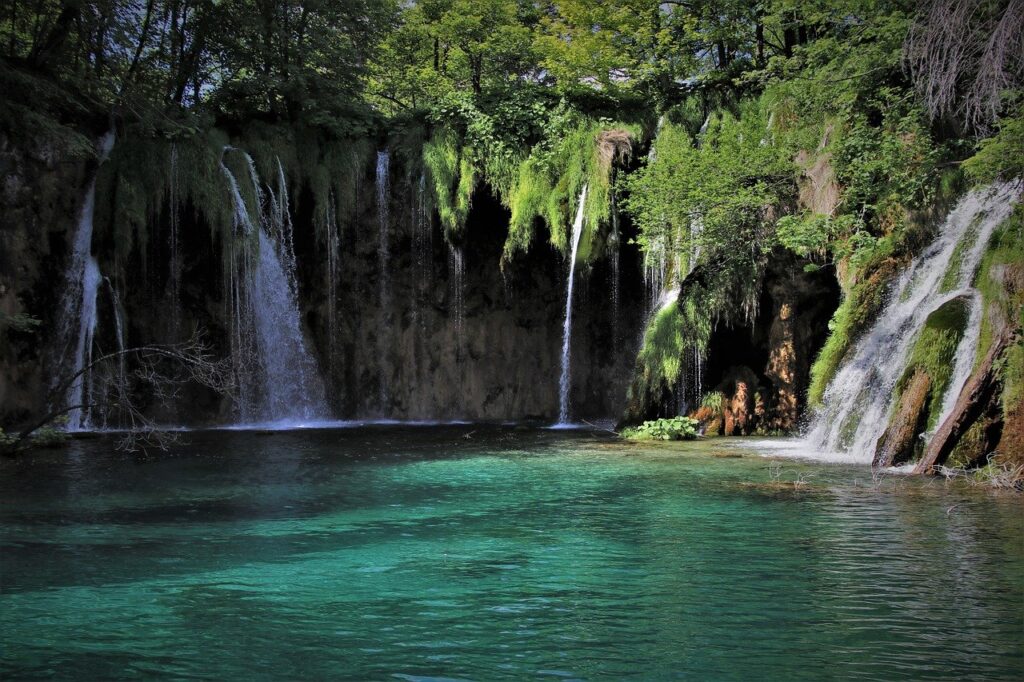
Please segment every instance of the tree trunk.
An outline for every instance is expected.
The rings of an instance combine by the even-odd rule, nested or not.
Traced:
[[[45,37],[37,42],[33,47],[28,60],[31,65],[42,70],[56,51],[62,46],[70,32],[69,29],[80,14],[80,2],[76,0],[68,0],[64,4],[59,15]]]
[[[136,72],[143,51],[148,40],[151,23],[152,14],[154,7],[154,0],[148,0],[144,19],[138,43],[134,52],[132,60],[121,89],[122,95],[128,90]]]
[[[1000,384],[996,363],[1013,340],[1013,334],[1005,328],[993,340],[991,348],[980,365],[967,381],[959,396],[953,411],[932,438],[922,458],[914,469],[915,474],[933,473],[934,468],[943,465],[961,437],[982,414]]]
[[[923,430],[927,416],[927,406],[931,385],[931,377],[922,369],[918,368],[904,389],[894,414],[887,428],[878,441],[872,465],[879,468],[884,468],[905,462],[911,459],[918,434]]]

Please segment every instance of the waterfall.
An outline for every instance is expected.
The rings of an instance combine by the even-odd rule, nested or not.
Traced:
[[[378,306],[380,317],[378,325],[378,359],[380,371],[379,399],[381,410],[386,413],[389,401],[388,366],[387,362],[390,333],[388,322],[388,310],[390,303],[389,243],[390,215],[389,205],[390,183],[390,155],[388,150],[381,150],[377,155],[375,183],[378,214],[378,258],[379,268],[378,291]]]
[[[114,286],[109,277],[103,277],[110,295],[111,307],[113,312],[115,337],[118,352],[122,352],[126,349],[124,335],[124,325],[121,312],[121,303],[117,291]],[[125,359],[124,355],[120,355],[118,359],[118,378],[119,386],[123,386],[125,375]]]
[[[229,184],[233,204],[234,236],[230,247],[231,263],[229,300],[232,310],[232,358],[239,389],[239,412],[243,421],[263,421],[286,422],[321,419],[327,416],[323,385],[314,359],[307,349],[301,326],[286,185],[282,168],[278,162],[278,187],[264,195],[252,158],[244,152],[259,219],[254,221],[246,204],[236,177],[222,160],[221,168]]]
[[[464,254],[461,248],[449,243],[449,282],[451,305],[450,319],[454,323],[456,335],[456,348],[457,356],[461,359],[464,349],[465,297],[465,269]]]
[[[969,324],[957,348],[955,367],[944,397],[942,414],[938,423],[948,415],[970,373],[976,354],[980,323],[980,306],[977,293],[971,286],[993,230],[1008,217],[1020,195],[1021,185],[1017,182],[998,184],[985,189],[972,191],[961,200],[946,219],[937,238],[916,258],[893,286],[887,302],[873,325],[856,344],[826,390],[823,405],[815,414],[806,435],[807,444],[830,453],[844,451],[864,462],[872,461],[877,441],[885,430],[894,400],[895,386],[902,373],[919,332],[930,314],[948,301],[963,297],[972,302]]]
[[[572,238],[566,298],[566,309],[563,327],[560,380],[559,385],[559,418],[558,423],[563,425],[568,423],[569,415],[571,330],[572,326],[572,308],[574,285],[574,273],[579,243],[583,229],[585,214],[585,205],[587,194],[587,188],[585,184],[578,199],[578,204],[572,230]]]
[[[423,375],[429,370],[426,341],[428,337],[427,319],[428,299],[432,291],[433,263],[432,223],[427,201],[426,175],[421,172],[417,181],[410,177],[410,204],[412,227],[413,277],[412,314],[413,351],[411,355],[409,371],[414,378],[415,392],[415,410],[421,416],[428,414],[432,394],[431,381]]]
[[[92,372],[88,369],[93,361],[93,342],[97,325],[97,300],[98,290],[102,277],[96,259],[90,255],[84,266],[81,283],[81,294],[74,359],[73,372],[77,374],[69,390],[67,404],[72,407],[68,414],[68,429],[74,431],[91,428]]]
[[[96,186],[95,174],[86,191],[72,243],[69,263],[65,275],[65,285],[61,303],[57,337],[58,341],[56,362],[60,370],[55,372],[53,386],[70,377],[74,378],[63,399],[65,407],[69,407],[67,429],[73,431],[85,429],[90,427],[91,373],[88,369],[92,362],[93,340],[97,324],[97,296],[102,277],[97,261],[91,252]],[[99,163],[107,159],[114,143],[114,132],[110,131],[100,141],[98,148]]]
[[[689,234],[690,248],[686,275],[679,273],[680,279],[685,279],[685,277],[692,273],[697,264],[701,252],[699,240],[703,231],[703,221],[702,216],[698,214],[693,217],[689,223]]]

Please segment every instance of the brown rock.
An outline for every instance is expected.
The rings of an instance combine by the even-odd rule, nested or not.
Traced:
[[[893,416],[886,430],[878,441],[872,466],[884,468],[905,462],[911,459],[918,434],[924,429],[927,419],[927,406],[931,385],[931,378],[923,369],[918,368],[908,383],[901,396]]]

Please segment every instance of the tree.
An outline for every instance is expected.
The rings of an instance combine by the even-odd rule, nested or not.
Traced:
[[[905,45],[907,64],[930,115],[934,118],[950,117],[970,129],[987,133],[1004,109],[1004,95],[1024,87],[1024,0],[1003,0],[997,3],[986,0],[926,0],[908,34]]]
[[[63,378],[52,387],[47,402],[52,407],[31,421],[15,435],[0,442],[0,453],[13,457],[31,442],[32,436],[50,425],[58,424],[74,411],[102,410],[110,422],[123,429],[119,447],[129,450],[155,446],[164,449],[172,436],[163,432],[145,412],[141,399],[145,396],[160,404],[169,404],[183,385],[190,383],[201,385],[220,393],[229,393],[232,387],[230,369],[226,362],[214,359],[198,334],[183,343],[139,346],[103,354],[73,373]],[[65,398],[73,384],[103,370],[110,379],[89,393],[85,402],[70,405]],[[133,367],[130,373],[125,368],[129,361]]]

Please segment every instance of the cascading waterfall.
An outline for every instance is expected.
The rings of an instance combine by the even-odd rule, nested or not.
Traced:
[[[571,351],[572,309],[574,286],[574,275],[579,243],[583,229],[585,214],[585,205],[588,187],[584,185],[578,200],[578,204],[573,226],[566,299],[566,309],[563,327],[560,380],[559,381],[559,418],[558,423],[564,425],[569,423],[570,365]]]
[[[690,248],[686,275],[692,273],[697,264],[701,252],[699,240],[703,231],[703,221],[701,215],[696,215],[689,221],[689,234]],[[681,279],[686,277],[680,273]]]
[[[980,306],[977,292],[971,285],[992,233],[1010,215],[1021,194],[1021,183],[999,183],[986,189],[972,191],[962,199],[948,216],[937,238],[909,267],[894,285],[888,301],[873,326],[858,342],[826,390],[823,406],[814,416],[806,436],[807,445],[826,452],[846,452],[859,461],[871,462],[877,442],[884,431],[894,402],[895,386],[903,371],[918,334],[930,314],[951,299],[966,298],[971,304],[969,323],[956,351],[957,361],[945,394],[939,424],[948,415],[969,375],[976,355],[980,326]]]
[[[423,295],[430,291],[432,281],[432,230],[431,217],[427,208],[426,183],[426,176],[421,173],[413,196],[412,209],[413,229],[414,275],[418,289],[418,294]]]
[[[95,174],[87,189],[74,235],[69,263],[65,276],[65,288],[62,296],[56,361],[61,369],[54,376],[54,387],[62,380],[74,377],[64,397],[64,405],[69,408],[67,429],[73,431],[90,428],[91,374],[88,367],[92,364],[93,340],[97,325],[97,296],[102,277],[98,263],[91,252],[96,188]],[[114,145],[114,131],[109,131],[100,141],[98,149],[99,163],[105,161]]]
[[[390,155],[388,150],[381,150],[377,155],[375,184],[378,215],[378,259],[380,268],[379,287],[379,298],[382,310],[389,301],[390,287],[388,264],[390,257],[389,247],[390,213],[389,203],[390,185]]]
[[[89,429],[91,425],[91,402],[93,398],[93,372],[89,369],[93,362],[93,342],[97,325],[97,294],[102,277],[96,259],[90,255],[84,266],[81,282],[81,298],[78,311],[78,327],[73,358],[75,363],[73,369],[76,376],[70,388],[67,403],[72,409],[68,412],[68,430],[75,431]]]
[[[663,236],[660,235],[650,241],[644,256],[644,266],[643,271],[645,288],[649,296],[649,310],[656,310],[658,300],[663,295],[667,271],[667,251]]]
[[[114,321],[115,339],[118,353],[122,352],[126,349],[125,342],[124,325],[121,312],[121,303],[117,291],[114,286],[109,277],[103,277],[109,292]],[[125,375],[125,357],[121,354],[118,359],[118,380],[119,386],[123,386]]]
[[[240,417],[244,421],[294,422],[321,419],[328,415],[323,385],[314,359],[307,350],[301,327],[286,185],[280,163],[277,192],[270,191],[269,199],[264,195],[252,158],[241,151],[246,161],[259,216],[254,222],[234,174],[222,161],[221,168],[229,183],[233,204],[235,238],[232,242],[230,296],[232,311],[232,359],[238,381]]]

